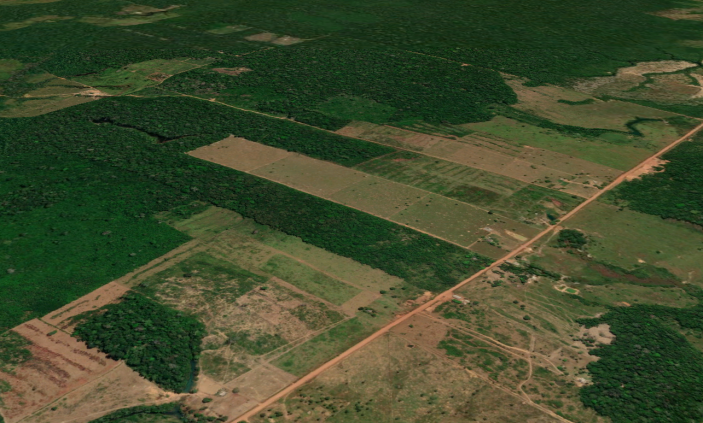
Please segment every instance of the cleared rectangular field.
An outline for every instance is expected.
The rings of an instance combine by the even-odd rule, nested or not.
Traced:
[[[478,217],[489,212],[466,203],[429,193],[413,187],[380,178],[349,168],[297,154],[284,155],[279,160],[249,171],[252,174],[281,183],[296,189],[356,208],[362,211],[403,224],[466,247],[478,239],[481,235],[480,229],[485,219]],[[252,162],[242,156],[249,154],[257,158],[262,150],[252,146],[249,141],[231,140],[227,143],[238,143],[227,150],[215,147],[208,151],[217,151],[216,162],[239,166],[238,170],[249,168]],[[420,201],[424,201],[432,196],[436,203],[443,201],[452,206],[450,214],[444,217],[447,211],[439,207],[426,208],[430,205],[425,203],[420,218],[414,217],[410,220],[404,217],[390,218],[409,208],[417,208]],[[191,153],[199,157],[208,158],[213,156],[201,148]],[[238,157],[232,160],[226,159],[224,155]],[[515,227],[526,226],[517,222],[513,222]],[[245,146],[242,150],[237,149],[236,145]],[[496,216],[503,220],[511,220],[501,216]],[[459,230],[453,230],[451,226],[457,226]]]
[[[479,169],[528,183],[565,192],[587,198],[596,192],[596,188],[584,187],[578,178],[587,178],[597,185],[609,182],[619,171],[554,152],[531,151],[526,154],[521,143],[518,149],[511,148],[509,141],[502,141],[494,136],[478,136],[473,134],[460,138],[451,139],[421,134],[425,142],[417,143],[418,134],[408,130],[360,122],[353,122],[336,132],[343,135],[352,136],[419,152],[425,155]],[[550,163],[543,159],[539,154],[551,156]],[[567,162],[573,162],[578,165],[571,167],[563,166]],[[583,169],[586,175],[580,175],[579,169]],[[551,162],[557,163],[556,167],[550,166]]]
[[[410,206],[428,195],[428,192],[413,187],[372,176],[370,176],[358,182],[333,194],[330,198],[334,201],[386,218]]]
[[[570,210],[581,201],[563,192],[524,183],[518,180],[456,163],[406,151],[402,151],[365,162],[355,168],[381,177],[425,190],[480,207],[521,222],[542,227],[549,223],[549,215],[556,217]]]
[[[338,280],[332,278],[322,273],[304,265],[295,260],[284,255],[278,254],[269,259],[266,264],[261,267],[262,270],[283,279],[301,289],[311,294],[337,305],[341,305],[355,296],[359,294],[361,290]]]
[[[263,177],[311,194],[327,198],[336,192],[362,180],[365,176],[360,172],[332,163],[310,158],[306,156],[294,154],[265,166],[250,171],[251,174]]]
[[[464,203],[434,194],[430,194],[410,207],[390,217],[391,220],[429,232],[467,247],[483,236],[496,231],[501,238],[506,236],[504,231],[497,230],[490,228],[498,223],[506,220],[483,211]],[[517,222],[511,221],[512,226],[516,232],[527,239],[539,232],[537,229]]]
[[[293,153],[277,148],[254,142],[238,137],[231,136],[222,140],[209,145],[204,146],[188,153],[192,156],[242,171],[249,171],[263,166],[290,156]]]
[[[40,320],[34,319],[13,329],[13,333],[21,336],[28,342],[25,347],[31,354],[31,358],[12,369],[6,369],[6,364],[0,360],[0,368],[11,372],[0,371],[0,406],[6,422],[11,423],[18,421],[36,412],[64,395],[105,374],[119,365],[120,363],[95,350],[88,349],[86,345],[62,331],[58,331]]]

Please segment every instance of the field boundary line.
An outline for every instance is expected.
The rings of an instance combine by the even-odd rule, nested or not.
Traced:
[[[498,260],[444,292],[439,294],[433,299],[391,322],[338,356],[319,367],[263,402],[259,406],[236,418],[247,421],[253,416],[273,404],[281,398],[315,378],[328,369],[338,364],[388,331],[411,317],[443,302],[451,300],[454,291],[473,281],[518,255],[528,248],[544,236],[552,232],[559,225],[555,225],[545,229],[530,240]],[[703,122],[683,136],[657,152],[617,178],[590,198],[577,206],[561,218],[560,222],[568,220],[604,194],[626,181],[627,177],[635,174],[644,166],[688,139],[703,129]]]

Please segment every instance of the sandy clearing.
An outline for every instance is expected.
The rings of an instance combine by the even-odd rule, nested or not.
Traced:
[[[658,158],[656,158],[646,163],[631,174],[627,176],[626,180],[629,181],[640,178],[644,175],[649,174],[663,172],[664,170],[655,169],[668,163],[669,161]]]
[[[245,37],[246,40],[253,41],[267,42],[271,42],[276,39],[277,39],[277,35],[273,33],[269,32],[265,32],[257,34],[256,34]]]
[[[63,330],[70,329],[71,323],[71,318],[85,312],[97,309],[105,305],[116,301],[130,289],[126,286],[113,281],[72,302],[57,310],[44,316],[42,320],[50,325],[55,326]]]
[[[285,150],[250,141],[242,138],[231,135],[227,138],[209,145],[201,147],[188,153],[191,156],[243,171],[247,172],[269,164],[285,158],[293,154]]]
[[[285,35],[271,41],[271,43],[278,45],[285,46],[293,45],[305,41],[304,39],[299,38],[286,35]]]
[[[60,398],[22,421],[24,423],[86,423],[118,409],[142,405],[168,402],[176,400],[180,395],[163,391],[159,387],[143,378],[125,364],[121,362],[118,366],[103,376],[92,380]],[[57,407],[51,411],[50,407]]]
[[[213,68],[212,71],[219,73],[228,75],[233,76],[237,76],[243,73],[252,71],[252,69],[244,67],[238,67],[236,68]]]
[[[251,174],[273,180],[307,193],[326,198],[337,192],[362,180],[368,176],[362,173],[336,164],[315,159],[298,154],[292,154],[270,164],[250,171]]]
[[[297,377],[269,364],[265,364],[229,382],[226,386],[230,391],[235,388],[239,388],[240,394],[258,401],[262,401],[274,394],[295,381]]]
[[[17,368],[14,375],[0,373],[0,379],[10,383],[11,390],[0,395],[3,404],[3,414],[7,423],[14,423],[44,407],[57,399],[118,366],[118,362],[95,350],[90,350],[83,343],[35,318],[13,329],[13,330],[31,341],[32,345],[28,347],[32,354],[32,358]],[[50,336],[46,335],[55,332]]]

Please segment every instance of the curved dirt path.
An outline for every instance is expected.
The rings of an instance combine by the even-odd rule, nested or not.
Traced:
[[[498,267],[507,261],[520,254],[543,237],[553,231],[555,226],[547,228],[522,245],[487,267],[464,280],[452,288],[438,295],[433,299],[406,314],[399,317],[360,342],[311,372],[270,398],[238,418],[231,420],[246,421],[252,417],[298,388],[309,382],[328,369],[336,365],[384,334],[394,327],[404,322],[413,316],[438,305],[443,302],[451,300],[454,291],[479,278],[489,271]],[[643,161],[632,169],[622,174],[604,188],[569,212],[560,219],[561,223],[572,217],[607,192],[611,190],[633,175],[638,175],[642,167],[649,166],[661,156],[703,129],[703,122],[683,136]]]

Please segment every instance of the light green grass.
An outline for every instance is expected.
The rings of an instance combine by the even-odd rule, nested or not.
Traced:
[[[699,283],[703,283],[703,231],[674,222],[666,221],[658,217],[629,210],[618,211],[617,207],[595,202],[566,223],[566,227],[583,230],[592,240],[587,247],[589,252],[595,259],[630,269],[641,260],[652,265],[666,268],[683,280]]]
[[[471,129],[498,136],[517,145],[526,145],[562,153],[621,170],[627,170],[634,166],[647,157],[651,155],[651,151],[646,149],[604,141],[597,138],[583,138],[566,136],[556,131],[535,126],[500,116],[490,121],[468,125]],[[624,135],[611,134],[607,137],[624,137]]]
[[[280,278],[293,285],[311,294],[337,305],[341,305],[362,291],[361,290],[324,274],[309,267],[293,259],[283,255],[275,255],[264,264],[260,269]]]
[[[283,370],[297,376],[301,376],[318,367],[338,354],[352,346],[373,332],[374,328],[364,324],[360,318],[356,317],[346,321],[290,351],[272,363]]]

